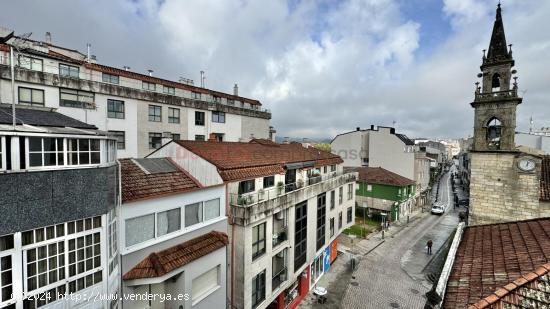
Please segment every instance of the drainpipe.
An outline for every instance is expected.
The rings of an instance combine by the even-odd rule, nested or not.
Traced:
[[[230,211],[230,203],[228,185],[226,182],[225,186],[226,198],[226,213],[228,217],[228,222],[231,226],[231,254],[230,259],[231,263],[230,268],[231,276],[230,289],[230,308],[234,308],[233,301],[234,303],[234,277],[235,273],[234,269],[235,253],[235,229],[233,220],[233,216]]]
[[[16,113],[15,102],[16,98],[15,97],[15,76],[14,68],[15,66],[14,61],[15,63],[14,55],[13,46],[10,45],[10,60],[11,78],[11,82],[12,102],[12,123],[13,129],[15,132],[16,126],[16,116],[15,111]]]

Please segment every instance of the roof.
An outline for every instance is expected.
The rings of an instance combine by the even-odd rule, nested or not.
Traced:
[[[405,145],[415,145],[414,141],[409,138],[405,135],[403,134],[395,133],[395,127],[377,126],[371,125],[371,127],[367,129],[364,129],[356,128],[356,130],[351,131],[338,134],[332,139],[330,143],[334,142],[334,140],[340,136],[360,132],[377,132],[381,130],[379,129],[389,129],[390,133],[394,135],[400,139]]]
[[[174,164],[175,171],[154,173],[146,172],[146,169],[133,159],[123,159],[119,160],[121,168],[121,179],[122,199],[123,203],[155,197],[178,193],[186,192],[200,188],[199,183],[168,159],[164,158],[160,158],[148,159],[138,159],[148,161],[163,160],[169,164]]]
[[[550,284],[550,263],[546,263],[538,268],[534,271],[524,275],[503,287],[468,308],[475,309],[490,308],[494,309],[509,308],[547,308],[549,304],[548,299],[548,294],[546,298],[539,296],[548,293],[547,288]]]
[[[16,120],[17,124],[22,124],[51,127],[68,127],[86,129],[97,129],[95,125],[88,124],[49,109],[41,109],[22,107],[18,106],[16,109]],[[12,124],[12,108],[8,105],[2,105],[0,108],[0,124]]]
[[[496,10],[496,15],[489,47],[488,49],[486,61],[491,63],[494,62],[504,61],[508,61],[512,60],[512,57],[508,50],[501,13],[501,8],[499,3]]]
[[[292,163],[313,162],[313,166],[323,166],[343,163],[343,161],[339,156],[331,153],[313,148],[306,148],[299,144],[290,144],[258,143],[256,139],[249,143],[235,142],[195,141],[180,140],[175,142],[216,166],[220,175],[224,181],[231,181],[249,179],[276,174],[281,174],[285,172],[285,165]]]
[[[443,308],[465,308],[472,305],[496,292],[501,288],[513,282],[517,284],[516,280],[524,276],[528,276],[550,261],[550,217],[530,220],[466,227],[461,242],[458,248],[448,281],[444,300]]]
[[[394,134],[406,145],[415,145],[415,142],[407,137],[406,135],[402,134],[396,134],[398,133]]]
[[[415,181],[402,176],[380,167],[359,167],[357,168],[351,168],[349,169],[355,171],[359,173],[358,181],[363,182],[375,184],[380,184],[396,186],[405,186],[415,184]]]
[[[540,200],[543,201],[550,201],[550,155],[547,155],[543,157],[542,162],[541,172],[540,185]]]
[[[161,251],[152,253],[122,276],[124,280],[130,280],[161,277],[187,264],[219,249],[225,247],[228,243],[228,237],[224,232],[212,231],[177,245]]]

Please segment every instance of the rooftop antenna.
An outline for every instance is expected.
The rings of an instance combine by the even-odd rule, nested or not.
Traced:
[[[202,69],[200,72],[201,78],[201,88],[204,88],[205,86],[205,73]]]
[[[153,76],[153,73],[154,71],[150,69],[146,70],[148,71],[148,75],[151,76]]]
[[[21,53],[21,49],[24,48],[24,44],[27,39],[32,35],[32,32],[26,33],[20,36],[13,36],[13,31],[8,37],[12,37],[15,39],[11,43],[7,43],[10,48],[10,57],[11,81],[12,103],[12,122],[13,130],[16,131],[16,119],[15,96],[15,58],[14,47],[17,51],[17,53]]]
[[[530,134],[533,133],[533,126],[534,124],[533,117],[531,114],[530,121],[530,127],[529,132]]]

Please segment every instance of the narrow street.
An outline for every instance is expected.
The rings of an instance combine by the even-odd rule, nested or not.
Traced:
[[[430,289],[431,284],[426,278],[427,267],[432,259],[443,245],[458,223],[458,211],[453,209],[450,184],[449,172],[441,178],[441,183],[439,199],[447,205],[446,213],[441,216],[431,215],[429,211],[418,215],[405,227],[362,258],[345,291],[341,303],[341,308],[423,308],[425,301],[425,293]],[[433,242],[433,255],[428,255],[425,249],[426,243],[430,238]]]

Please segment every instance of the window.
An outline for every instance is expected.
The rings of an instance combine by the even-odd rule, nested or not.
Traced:
[[[161,117],[162,111],[162,107],[160,106],[153,105],[149,105],[149,116],[148,118],[150,122],[161,122],[162,120],[162,115]]]
[[[195,125],[202,126],[206,125],[205,124],[205,113],[203,112],[195,111]]]
[[[35,89],[23,87],[18,87],[19,103],[23,104],[38,105],[44,105],[44,90],[39,89]]]
[[[192,305],[194,305],[203,299],[215,290],[220,286],[219,282],[220,272],[220,267],[219,265],[191,280],[192,281],[192,288],[191,295]]]
[[[201,94],[197,92],[192,92],[192,97],[193,99],[200,100],[201,98]]]
[[[263,188],[267,188],[275,186],[274,185],[274,176],[263,177]]]
[[[99,164],[100,162],[100,140],[96,139],[67,139],[68,155],[67,154],[68,165],[76,165]]]
[[[317,239],[317,250],[321,249],[325,245],[326,239],[325,235],[326,227],[325,229],[326,217],[326,192],[317,197],[317,227],[316,231]]]
[[[20,55],[18,58],[19,65],[20,67],[25,69],[39,71],[43,71],[43,59],[33,58],[26,56]]]
[[[29,167],[55,166],[60,165],[64,165],[64,147],[62,138],[52,138],[28,137],[29,161]]]
[[[218,112],[214,111],[213,113],[212,111],[212,122],[219,123],[225,123],[225,112]]]
[[[331,172],[335,172],[336,170],[336,165],[331,165]]]
[[[238,194],[243,194],[255,191],[255,180],[253,179],[251,180],[242,181],[239,183]]]
[[[335,231],[334,218],[330,218],[329,229],[330,227],[330,237],[333,237],[335,233]]]
[[[212,134],[214,137],[216,141],[221,142],[224,140],[224,134],[222,133],[212,133]]]
[[[216,103],[221,103],[221,97],[214,95],[213,97],[213,101]]]
[[[142,84],[142,89],[144,90],[151,91],[155,91],[156,89],[156,84],[154,83],[143,81]]]
[[[262,223],[252,228],[252,260],[253,260],[265,253],[266,250],[265,245],[266,247],[265,231],[266,223]]]
[[[263,270],[263,271],[254,277],[252,281],[252,308],[255,308],[265,300],[265,270]]]
[[[107,99],[108,114],[108,118],[124,119],[125,117],[125,110],[124,101],[111,99]]]
[[[296,205],[295,210],[295,236],[294,259],[294,272],[298,271],[300,267],[304,265],[306,261],[307,247],[307,201],[300,203]]]
[[[227,104],[230,106],[234,106],[235,105],[235,101],[232,99],[227,99]]]
[[[63,265],[65,265],[65,250],[64,241],[41,246],[31,249],[25,250],[26,260],[26,289],[28,292],[54,283],[65,278],[65,271]],[[71,275],[72,276],[76,275],[76,272]]]
[[[205,135],[195,135],[195,140],[198,141],[205,141]]]
[[[106,83],[117,84],[119,84],[119,77],[118,75],[114,75],[106,73],[102,73],[102,81]]]
[[[167,86],[163,86],[163,92],[164,94],[175,95],[175,88],[173,87]]]
[[[348,190],[347,195],[348,193],[347,200],[351,200],[353,197],[353,191],[354,185],[355,184],[352,183],[348,184]]]
[[[189,227],[199,223],[217,218],[220,216],[220,198],[208,201],[191,204],[185,206],[185,227]]]
[[[150,214],[134,218],[126,219],[125,224],[125,242],[127,247],[144,242],[151,239],[154,239],[155,235],[155,214]]]
[[[342,204],[343,200],[343,187],[340,187],[339,190],[339,205]]]
[[[330,194],[331,198],[330,199],[330,208],[331,210],[335,208],[335,192],[333,189]]]
[[[352,220],[352,207],[349,207],[347,210],[347,223],[350,223]]]
[[[162,134],[160,133],[156,133],[150,132],[149,135],[149,148],[152,149],[157,149],[161,147],[162,141]]]
[[[172,140],[180,140],[181,138],[180,134],[172,133],[171,136]]]
[[[487,126],[487,130],[486,137],[489,149],[497,150],[500,149],[500,145],[502,129],[502,124],[500,120],[495,117],[493,117],[488,121]]]
[[[0,170],[4,170],[7,169],[5,160],[6,158],[6,156],[4,152],[5,144],[5,138],[2,136],[0,136]],[[1,248],[0,246],[0,250],[1,252]]]
[[[123,131],[107,131],[114,137],[116,137],[117,141],[116,140],[117,148],[117,149],[121,150],[125,149],[125,132]]]
[[[93,270],[96,268],[101,267],[101,256],[100,233],[96,231],[96,233],[78,237],[73,239],[70,239],[68,243],[68,256],[69,278],[79,274]]]
[[[180,109],[176,108],[168,108],[168,122],[171,123],[180,123]]]
[[[70,89],[64,89],[60,88],[60,106],[69,107],[81,108],[94,109],[94,93],[90,92]]]
[[[68,77],[79,78],[79,67],[60,63],[59,66],[59,75]]]
[[[367,187],[367,191],[371,192],[372,190],[372,185],[368,184]]]
[[[338,226],[339,231],[342,227],[342,223],[343,219],[342,220],[343,215],[342,217],[342,212],[340,211],[339,213]]]
[[[180,230],[181,226],[181,209],[179,208],[174,209],[158,213],[157,214],[157,232],[156,230],[157,237],[161,236]]]
[[[107,237],[108,241],[108,249],[109,271],[110,275],[118,265],[118,239],[116,209],[111,209],[108,214],[107,223],[108,221],[108,233]]]
[[[326,174],[328,170],[326,165],[325,167],[324,165],[323,169],[323,173],[325,173]]]

